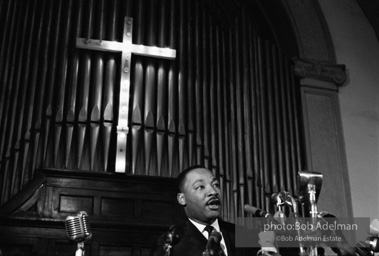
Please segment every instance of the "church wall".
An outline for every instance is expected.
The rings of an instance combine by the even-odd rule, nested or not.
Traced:
[[[345,145],[352,200],[353,213],[355,217],[370,217],[371,219],[379,217],[379,190],[378,177],[379,162],[378,158],[379,138],[379,117],[378,113],[379,105],[378,97],[379,93],[379,75],[378,71],[379,61],[379,44],[374,32],[368,20],[356,2],[352,0],[318,0],[330,31],[336,54],[337,63],[345,64],[347,68],[348,79],[344,86],[339,89],[338,95],[340,103],[342,126]],[[334,191],[338,194],[342,191]]]

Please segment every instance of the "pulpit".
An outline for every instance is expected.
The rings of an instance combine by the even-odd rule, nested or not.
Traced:
[[[0,248],[5,255],[75,255],[76,245],[67,238],[65,227],[66,216],[73,215],[80,211],[86,211],[93,234],[92,238],[85,243],[86,255],[148,255],[151,245],[159,235],[165,232],[170,225],[180,221],[184,217],[184,213],[176,201],[176,191],[174,179],[168,178],[105,173],[84,172],[48,169],[38,171],[35,179],[22,192],[0,208]]]

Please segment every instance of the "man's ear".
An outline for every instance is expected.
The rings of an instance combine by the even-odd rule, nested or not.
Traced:
[[[183,193],[178,193],[177,195],[177,199],[180,205],[181,204],[183,206],[187,205],[186,204],[186,202],[185,197]]]

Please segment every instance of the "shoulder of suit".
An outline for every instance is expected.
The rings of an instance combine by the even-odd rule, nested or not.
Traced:
[[[236,226],[235,224],[230,222],[224,221],[221,219],[219,219],[219,224],[221,228],[227,229],[234,230]]]

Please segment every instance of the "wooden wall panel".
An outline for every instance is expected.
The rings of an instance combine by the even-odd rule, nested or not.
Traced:
[[[148,255],[151,246],[160,235],[167,231],[172,224],[181,222],[184,218],[184,212],[182,208],[176,201],[176,189],[174,180],[169,178],[137,176],[123,176],[104,174],[98,174],[52,170],[37,171],[40,178],[40,183],[33,186],[37,196],[31,197],[29,193],[22,193],[18,197],[17,204],[15,201],[7,203],[0,209],[0,248],[5,255],[32,255],[32,253],[40,253],[44,255],[74,255],[76,248],[76,244],[68,240],[65,228],[65,220],[67,216],[76,216],[78,211],[87,211],[88,219],[93,235],[91,239],[85,243],[86,255]],[[66,181],[61,183],[60,179]]]

